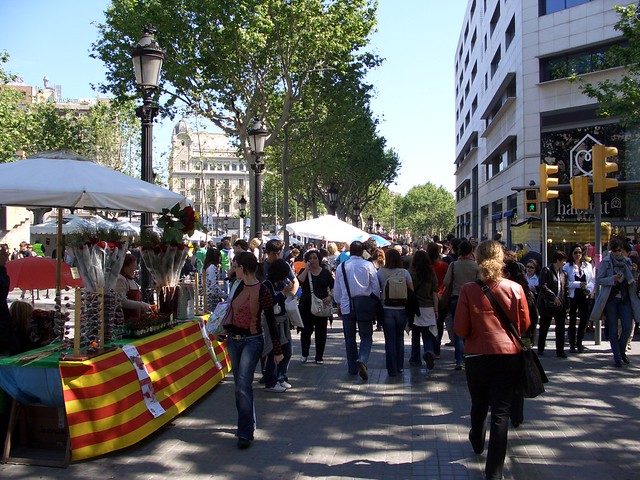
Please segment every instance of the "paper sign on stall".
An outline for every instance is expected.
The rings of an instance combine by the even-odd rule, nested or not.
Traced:
[[[130,344],[122,346],[122,349],[132,363],[136,372],[140,385],[142,394],[147,408],[152,414],[156,418],[165,413],[164,409],[157,400],[153,386],[147,370],[141,357],[135,346]]]

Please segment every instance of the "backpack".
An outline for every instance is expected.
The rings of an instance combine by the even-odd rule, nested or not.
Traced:
[[[386,306],[401,307],[406,305],[408,294],[406,281],[403,269],[398,269],[388,277],[385,283],[383,293],[384,291],[384,305]]]

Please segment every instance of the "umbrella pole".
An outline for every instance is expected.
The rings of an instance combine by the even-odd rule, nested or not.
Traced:
[[[56,274],[55,307],[56,325],[60,322],[62,317],[61,312],[61,273],[63,256],[61,251],[62,247],[62,233],[63,219],[62,208],[58,208],[56,250]],[[64,326],[62,326],[62,330],[64,331]],[[63,334],[62,333],[64,339],[64,332]]]
[[[73,356],[80,356],[80,348],[81,332],[80,328],[81,322],[81,292],[79,288],[75,288],[75,307],[74,330],[74,341]]]

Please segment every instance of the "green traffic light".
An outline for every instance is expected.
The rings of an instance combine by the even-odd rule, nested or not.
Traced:
[[[537,210],[537,208],[536,203],[527,203],[527,212],[531,213],[535,213]]]

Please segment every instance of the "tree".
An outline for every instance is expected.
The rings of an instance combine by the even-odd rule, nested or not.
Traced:
[[[436,187],[432,182],[411,188],[403,198],[398,202],[397,221],[398,226],[402,228],[409,228],[412,232],[414,237],[425,235],[431,236],[436,235],[443,236],[451,232],[455,223],[455,200],[453,194],[442,186]]]
[[[599,104],[599,111],[602,116],[609,117],[620,117],[620,123],[629,128],[640,125],[640,64],[638,60],[640,56],[640,21],[639,16],[640,12],[634,4],[626,6],[613,6],[620,16],[619,21],[615,24],[615,29],[623,34],[628,43],[612,47],[607,53],[604,60],[610,66],[626,65],[626,72],[618,79],[608,79],[592,84],[582,81],[581,89],[586,95],[597,100]]]
[[[245,158],[249,155],[246,139],[247,128],[255,116],[266,117],[271,135],[267,140],[267,146],[273,142],[289,119],[292,108],[303,94],[309,81],[326,70],[339,70],[354,59],[357,51],[365,46],[375,23],[375,3],[364,0],[184,0],[114,0],[105,13],[106,22],[98,26],[102,37],[93,45],[93,56],[102,60],[107,66],[107,83],[101,87],[119,98],[129,98],[134,86],[129,49],[139,36],[144,25],[150,23],[158,28],[158,41],[167,51],[161,88],[164,113],[173,114],[179,99],[195,113],[207,118],[229,135],[237,136]]]

